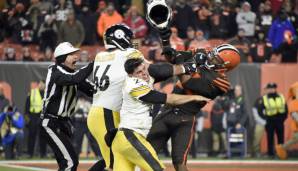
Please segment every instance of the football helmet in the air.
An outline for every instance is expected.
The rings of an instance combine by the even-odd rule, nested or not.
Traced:
[[[147,12],[146,17],[149,23],[154,27],[158,29],[163,29],[167,27],[168,27],[170,21],[172,16],[172,11],[170,7],[166,4],[165,0],[149,0],[147,4]]]

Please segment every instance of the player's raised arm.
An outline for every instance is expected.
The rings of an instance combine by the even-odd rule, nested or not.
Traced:
[[[147,103],[158,104],[165,104],[178,105],[186,103],[193,101],[209,101],[209,99],[202,96],[194,95],[186,95],[170,94],[166,94],[153,90],[151,84],[152,84],[152,80],[150,78],[149,73],[146,67],[145,66],[144,60],[140,59],[128,59],[125,63],[125,69],[128,74],[129,77],[131,77],[126,84],[126,88],[130,88],[129,89],[128,91],[132,97],[145,102]]]
[[[155,82],[159,82],[167,79],[173,76],[177,75],[186,74],[190,74],[196,72],[196,64],[193,62],[185,62],[185,63],[177,65],[173,65],[168,63],[162,63],[150,64],[148,67],[148,69],[149,75],[155,79]]]
[[[172,11],[170,7],[166,4],[165,0],[149,0],[147,4],[147,13],[146,17],[149,24],[159,32],[163,46],[169,46],[169,38],[171,34],[169,27],[172,17]]]

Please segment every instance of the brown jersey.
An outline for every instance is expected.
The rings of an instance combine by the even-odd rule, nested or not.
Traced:
[[[180,94],[184,94],[201,95],[206,97],[212,99],[227,92],[230,88],[230,83],[227,79],[226,75],[225,74],[218,71],[210,70],[204,67],[201,67],[199,73],[193,74],[191,78],[185,83],[182,85],[179,81],[176,85],[174,89],[174,93]],[[183,113],[189,113],[193,114],[197,113],[200,109],[206,105],[206,102],[190,102],[185,104],[177,106]]]

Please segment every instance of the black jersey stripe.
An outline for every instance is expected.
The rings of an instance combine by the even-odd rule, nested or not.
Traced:
[[[104,108],[103,107],[104,113],[104,118],[106,125],[106,130],[111,130],[115,128],[115,122],[114,124],[113,114],[112,110]]]
[[[142,142],[140,142],[138,138],[136,136],[133,131],[129,130],[123,130],[125,136],[130,143],[138,152],[148,164],[152,169],[152,170],[157,171],[162,171],[163,169],[159,162],[153,157],[151,153]]]

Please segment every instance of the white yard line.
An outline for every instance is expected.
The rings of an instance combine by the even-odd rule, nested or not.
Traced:
[[[188,160],[188,162],[186,163],[193,164],[251,164],[255,165],[260,164],[267,164],[282,165],[286,164],[291,165],[298,165],[298,161],[288,160],[283,161],[281,160]],[[30,164],[52,164],[57,162],[54,160],[10,160],[2,160],[1,162],[0,160],[0,164],[23,164],[21,163]],[[97,161],[95,160],[81,160],[79,161],[81,164],[85,164],[94,163]],[[161,160],[165,163],[171,163],[171,160]]]
[[[22,169],[26,170],[39,171],[56,171],[52,169],[48,169],[36,167],[25,166],[15,165],[11,165],[14,163],[6,164],[5,164],[1,162],[0,165],[1,166],[11,168]]]

